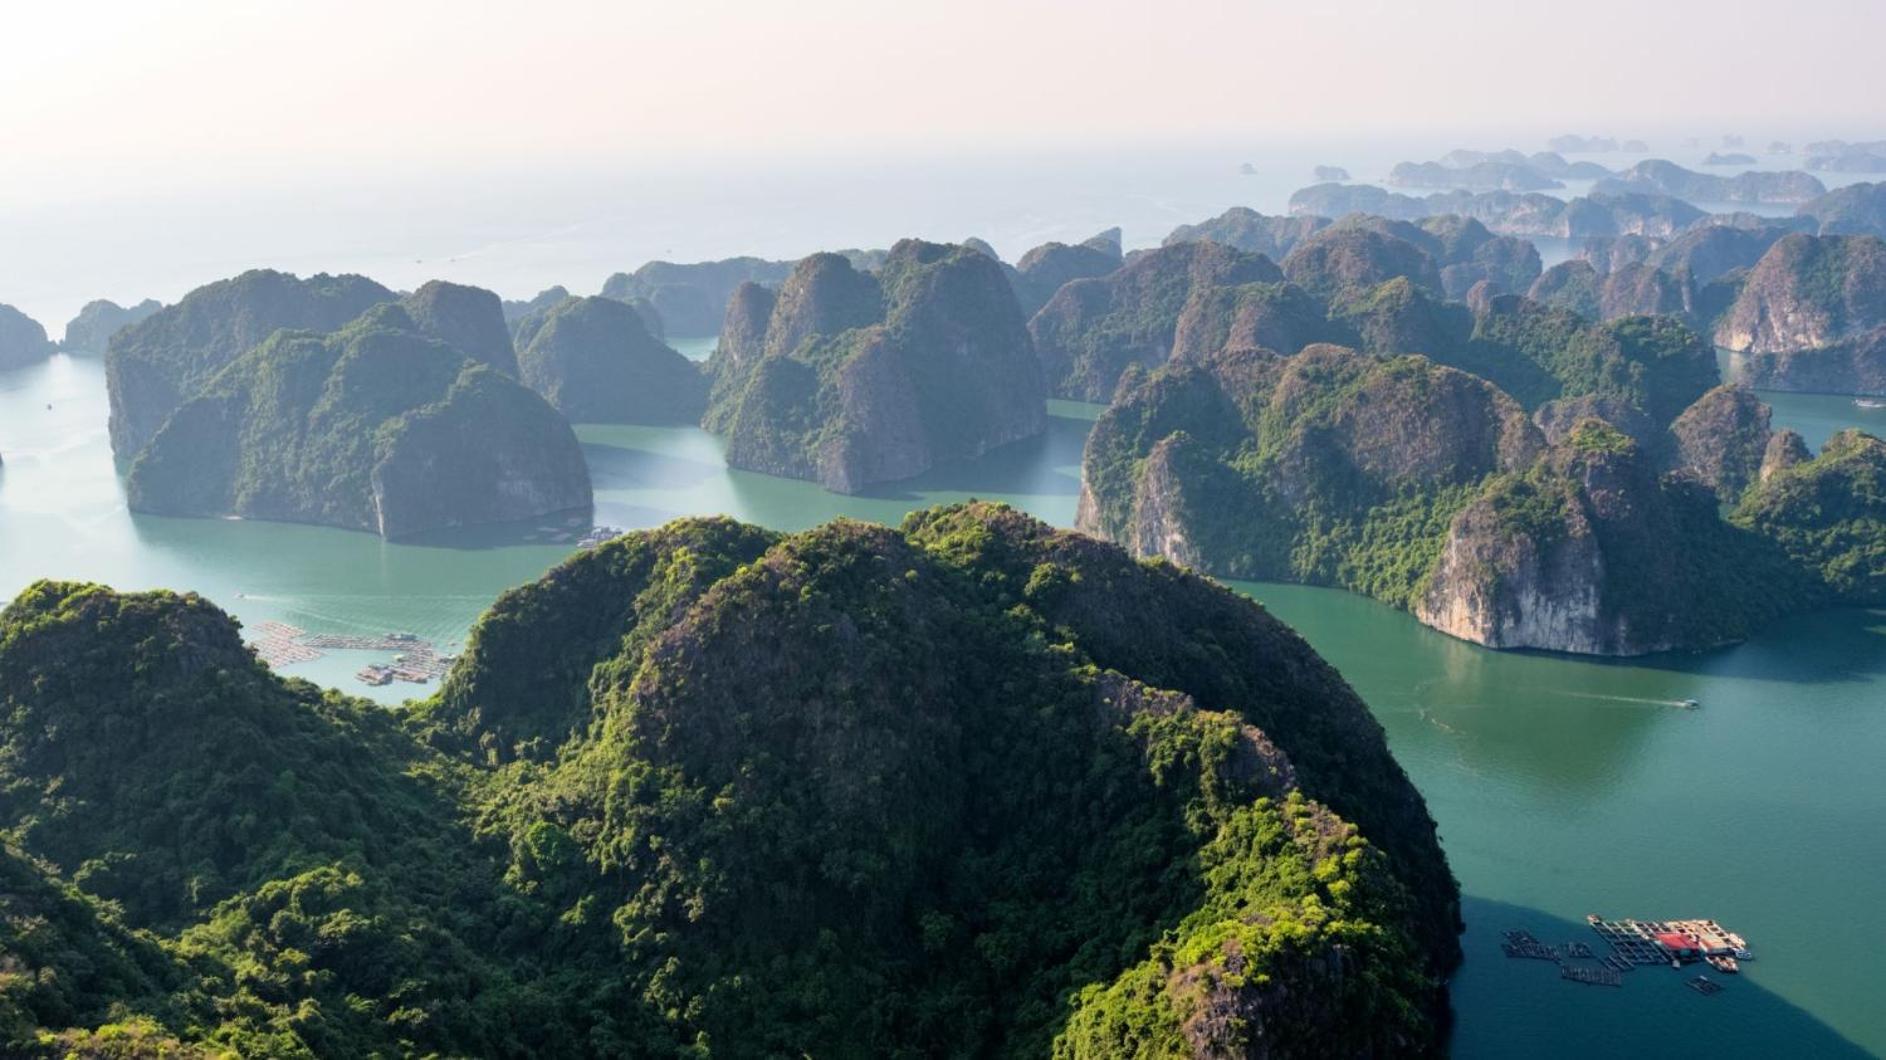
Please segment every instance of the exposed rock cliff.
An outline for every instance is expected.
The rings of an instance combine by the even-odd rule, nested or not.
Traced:
[[[754,349],[757,317],[766,297],[744,289],[727,315],[731,330],[716,353],[714,389],[704,423],[728,434],[728,461],[735,466],[789,477],[814,478],[832,490],[854,493],[872,484],[910,477],[940,462],[971,457],[1040,432],[1046,424],[1044,381],[1012,288],[997,261],[971,249],[905,240],[894,247],[876,279],[857,273],[842,259],[819,255],[802,263],[772,303],[763,337]]]
[[[1765,481],[1775,474],[1811,459],[1812,454],[1802,436],[1793,430],[1782,430],[1771,435],[1763,457],[1758,479]]]
[[[1808,593],[1806,583],[1784,568],[1770,545],[1719,520],[1714,495],[1682,479],[1660,479],[1652,462],[1626,435],[1590,419],[1523,474],[1501,476],[1453,518],[1438,560],[1413,604],[1416,617],[1439,630],[1489,647],[1543,649],[1587,654],[1634,655],[1683,648],[1700,648],[1741,639],[1768,620],[1799,606]]]
[[[0,304],[0,371],[38,363],[55,353],[55,347],[48,339],[43,326],[12,306]]]
[[[481,288],[434,280],[425,284],[401,300],[401,304],[421,332],[444,343],[473,360],[513,378],[518,376],[517,361],[501,301],[495,293]]]
[[[1759,387],[1886,395],[1886,242],[1867,236],[1809,236],[1795,233],[1775,243],[1747,275],[1733,303],[1716,324],[1715,343],[1742,355],[1735,364],[1742,378]]]
[[[227,366],[178,408],[131,465],[126,487],[131,508],[155,514],[244,517],[340,526],[395,537],[446,527],[524,519],[590,505],[588,471],[569,425],[550,407],[521,385],[422,333],[405,311],[389,304],[329,336],[284,330]]]
[[[69,353],[78,354],[103,355],[108,348],[110,338],[119,330],[142,321],[162,309],[161,303],[151,299],[147,299],[128,309],[108,300],[95,300],[86,304],[75,318],[67,324],[60,348]]]
[[[1013,279],[1018,299],[1025,316],[1032,316],[1065,284],[1077,279],[1103,276],[1118,269],[1124,263],[1117,239],[1110,241],[1096,237],[1088,242],[1074,245],[1052,242],[1030,249],[1016,264]]]
[[[1484,381],[1417,357],[1381,358],[1319,344],[1290,357],[1233,348],[1198,364],[1176,364],[1127,382],[1095,428],[1085,452],[1079,526],[1144,555],[1160,555],[1219,574],[1343,585],[1404,605],[1430,560],[1446,518],[1487,475],[1527,466],[1543,443],[1519,405]]]
[[[1880,183],[1858,183],[1839,188],[1799,207],[1796,214],[1813,220],[1820,235],[1869,235],[1886,238],[1886,182]]]
[[[782,282],[792,266],[791,262],[744,257],[717,261],[685,264],[657,261],[647,263],[630,273],[617,273],[606,279],[601,295],[620,300],[645,299],[653,305],[670,334],[689,337],[713,334],[720,324],[730,295],[744,281],[772,286]]]
[[[1130,365],[1152,366],[1162,363],[1170,356],[1180,315],[1193,292],[1215,286],[1282,281],[1283,274],[1270,259],[1213,242],[1186,242],[1146,252],[1107,276],[1078,280],[1064,285],[1028,323],[1052,394],[1087,401],[1106,401],[1123,371]]]
[[[1669,429],[1672,438],[1671,463],[1674,468],[1688,473],[1713,490],[1724,504],[1734,504],[1761,474],[1771,437],[1771,409],[1744,386],[1726,385],[1711,390],[1673,421]]]
[[[112,336],[105,369],[111,409],[110,429],[113,451],[126,460],[140,452],[172,413],[222,368],[281,328],[328,332],[354,319],[376,304],[396,300],[394,293],[365,277],[317,275],[304,280],[272,270],[255,270],[193,290],[179,302]]]
[[[1541,273],[1541,262],[1538,252],[1531,242],[1514,236],[1496,235],[1478,220],[1457,215],[1443,215],[1424,219],[1417,225],[1426,238],[1415,238],[1415,242],[1429,252],[1441,269],[1442,289],[1449,299],[1462,299],[1479,283],[1488,282],[1495,293],[1520,293],[1526,290]]]
[[[1173,361],[1203,362],[1225,348],[1259,348],[1290,355],[1313,343],[1341,341],[1347,330],[1329,322],[1324,304],[1295,284],[1283,282],[1207,287],[1193,291],[1178,319],[1171,355]]]
[[[1400,276],[1436,294],[1443,291],[1442,277],[1434,258],[1414,242],[1390,234],[1379,218],[1349,218],[1321,230],[1300,242],[1282,262],[1285,277],[1317,296],[1333,302]]]
[[[1616,655],[1708,645],[1739,638],[1774,616],[1815,603],[1817,590],[1770,543],[1720,520],[1714,487],[1732,498],[1738,478],[1754,475],[1766,429],[1764,410],[1733,389],[1716,392],[1685,414],[1672,436],[1628,398],[1596,394],[1547,406],[1540,416],[1557,441],[1551,449],[1517,403],[1486,381],[1417,357],[1382,358],[1314,345],[1293,357],[1237,348],[1127,379],[1088,440],[1077,525],[1135,550],[1228,576],[1337,584],[1409,608],[1431,626],[1488,645]],[[1631,423],[1656,445],[1643,447],[1604,421],[1586,417],[1568,431],[1561,420],[1593,409]],[[1665,460],[1681,465],[1682,476],[1659,475]]]
[[[700,368],[650,334],[635,308],[611,298],[568,298],[536,318],[520,336],[526,342],[519,355],[520,379],[573,423],[690,424],[698,422],[706,404],[708,382]]]

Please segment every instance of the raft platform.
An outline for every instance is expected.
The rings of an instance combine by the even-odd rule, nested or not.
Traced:
[[[456,656],[439,651],[436,645],[410,632],[392,632],[381,635],[311,634],[297,627],[278,622],[262,622],[257,627],[260,636],[250,644],[257,656],[272,668],[314,661],[335,650],[377,651],[393,653],[391,662],[369,664],[356,673],[356,679],[376,688],[397,681],[420,684],[443,678],[456,660]]]
[[[1616,987],[1621,987],[1623,982],[1622,973],[1608,968],[1560,965],[1560,978],[1588,985],[1598,985]]]

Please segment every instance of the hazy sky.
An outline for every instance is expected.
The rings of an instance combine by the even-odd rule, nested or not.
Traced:
[[[362,2],[122,3],[38,0],[5,4],[7,52],[0,74],[0,190],[9,195],[76,194],[115,186],[408,172],[442,167],[508,168],[851,151],[941,151],[1249,136],[1498,128],[1636,134],[1691,124],[1703,133],[1800,127],[1885,136],[1876,58],[1886,34],[1886,4],[1876,0],[1559,0],[1549,3],[1471,0],[1069,0],[806,0],[589,3]]]

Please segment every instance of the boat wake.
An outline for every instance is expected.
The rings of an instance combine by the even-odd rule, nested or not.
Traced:
[[[1613,703],[1623,706],[1681,709],[1692,709],[1699,705],[1694,699],[1668,699],[1612,695],[1564,691],[1559,694],[1567,697]]]

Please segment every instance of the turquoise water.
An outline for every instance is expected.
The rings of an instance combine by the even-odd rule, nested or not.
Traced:
[[[1800,432],[1809,446],[1817,451],[1833,433],[1845,428],[1856,427],[1876,436],[1886,437],[1886,407],[1861,407],[1853,397],[1840,395],[1788,393],[1763,391],[1760,396],[1774,409],[1774,423]]]
[[[1713,1053],[1720,1056],[1837,1056],[1886,1052],[1886,977],[1877,964],[1886,940],[1875,913],[1886,906],[1886,769],[1886,612],[1836,611],[1801,618],[1731,650],[1618,663],[1484,650],[1423,628],[1405,614],[1348,593],[1286,585],[1238,584],[1301,631],[1368,699],[1402,764],[1428,799],[1467,901],[1466,961],[1454,985],[1457,1056]],[[0,595],[45,576],[200,590],[250,624],[273,618],[322,632],[410,630],[451,645],[501,590],[539,575],[570,550],[549,539],[582,526],[501,527],[397,544],[353,532],[267,523],[139,517],[127,513],[106,442],[102,372],[97,362],[63,358],[0,378]],[[580,426],[596,486],[595,522],[635,529],[687,514],[722,513],[788,530],[843,516],[892,522],[913,508],[974,496],[1006,500],[1061,526],[1073,521],[1081,447],[1095,407],[1057,402],[1045,437],[863,497],[836,496],[810,484],[727,470],[718,439],[697,429]],[[1504,960],[1496,947],[1500,930],[1523,926],[1551,942],[1588,937],[1585,913],[1656,918],[1710,916],[1747,935],[1761,957],[1714,999],[1685,990],[1677,973],[1640,968],[1620,990],[1563,983],[1546,963]],[[1778,425],[1799,428],[1813,443],[1866,415],[1848,400],[1770,394]],[[393,702],[413,686],[368,691],[349,675],[372,655],[345,652],[286,671]],[[675,343],[696,358],[712,343]],[[1690,697],[1703,703],[1695,712],[1671,706]]]

